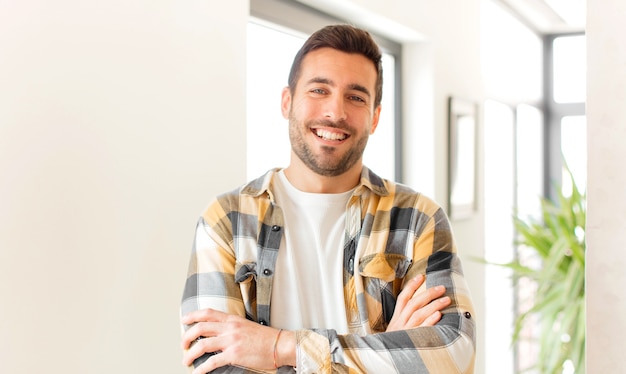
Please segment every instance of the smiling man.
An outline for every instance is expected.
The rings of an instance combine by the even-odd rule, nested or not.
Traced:
[[[381,109],[382,71],[380,50],[367,31],[346,25],[330,25],[318,31],[309,38],[295,57],[281,103],[282,115],[288,119],[292,152],[288,167],[274,169],[246,185],[215,198],[199,220],[182,302],[184,365],[195,366],[194,374],[212,372],[242,373],[268,371],[312,373],[472,373],[474,368],[475,345],[473,309],[448,220],[442,209],[430,199],[403,185],[382,179],[363,165],[362,158],[369,136],[375,133]]]
[[[364,55],[347,53],[330,48],[321,48],[308,53],[304,60],[300,74],[300,84],[284,89],[282,99],[282,113],[289,121],[289,134],[293,152],[291,165],[286,170],[286,174],[296,173],[300,170],[305,174],[312,173],[316,180],[321,176],[330,181],[332,177],[342,176],[349,188],[356,186],[362,167],[361,160],[369,135],[374,133],[379,118],[380,106],[374,104],[376,93],[371,91],[375,86],[377,74],[372,63]],[[345,187],[335,188],[336,191],[316,190],[315,186],[303,186],[299,189],[320,193],[345,191]],[[294,175],[291,180],[298,180]],[[346,173],[350,175],[348,179]]]

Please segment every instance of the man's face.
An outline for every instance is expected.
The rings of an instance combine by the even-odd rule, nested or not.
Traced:
[[[308,53],[302,62],[301,73],[292,97],[288,89],[283,90],[282,103],[282,112],[284,117],[289,119],[289,135],[293,153],[310,169],[319,175],[328,176],[338,176],[353,168],[362,168],[362,157],[369,135],[373,134],[378,122],[380,107],[374,108],[375,88],[377,73],[373,63],[361,54],[350,54],[329,48],[322,48]]]

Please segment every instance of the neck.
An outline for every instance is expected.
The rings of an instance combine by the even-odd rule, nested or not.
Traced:
[[[291,163],[284,171],[287,178],[292,185],[301,191],[312,193],[340,193],[348,191],[354,188],[359,182],[361,174],[362,164],[356,165],[345,173],[338,176],[323,176],[315,173],[307,168],[297,168]]]

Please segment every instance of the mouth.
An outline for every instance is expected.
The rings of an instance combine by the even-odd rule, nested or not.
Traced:
[[[317,137],[323,140],[330,141],[342,141],[348,138],[350,135],[340,131],[336,129],[329,129],[313,128],[312,131]]]

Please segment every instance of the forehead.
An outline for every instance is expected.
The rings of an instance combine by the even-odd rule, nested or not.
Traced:
[[[373,92],[377,77],[377,71],[374,63],[362,54],[354,53],[348,53],[330,48],[322,48],[311,51],[302,60],[300,81],[305,83],[314,78],[327,78],[338,84],[359,84],[370,88]]]

